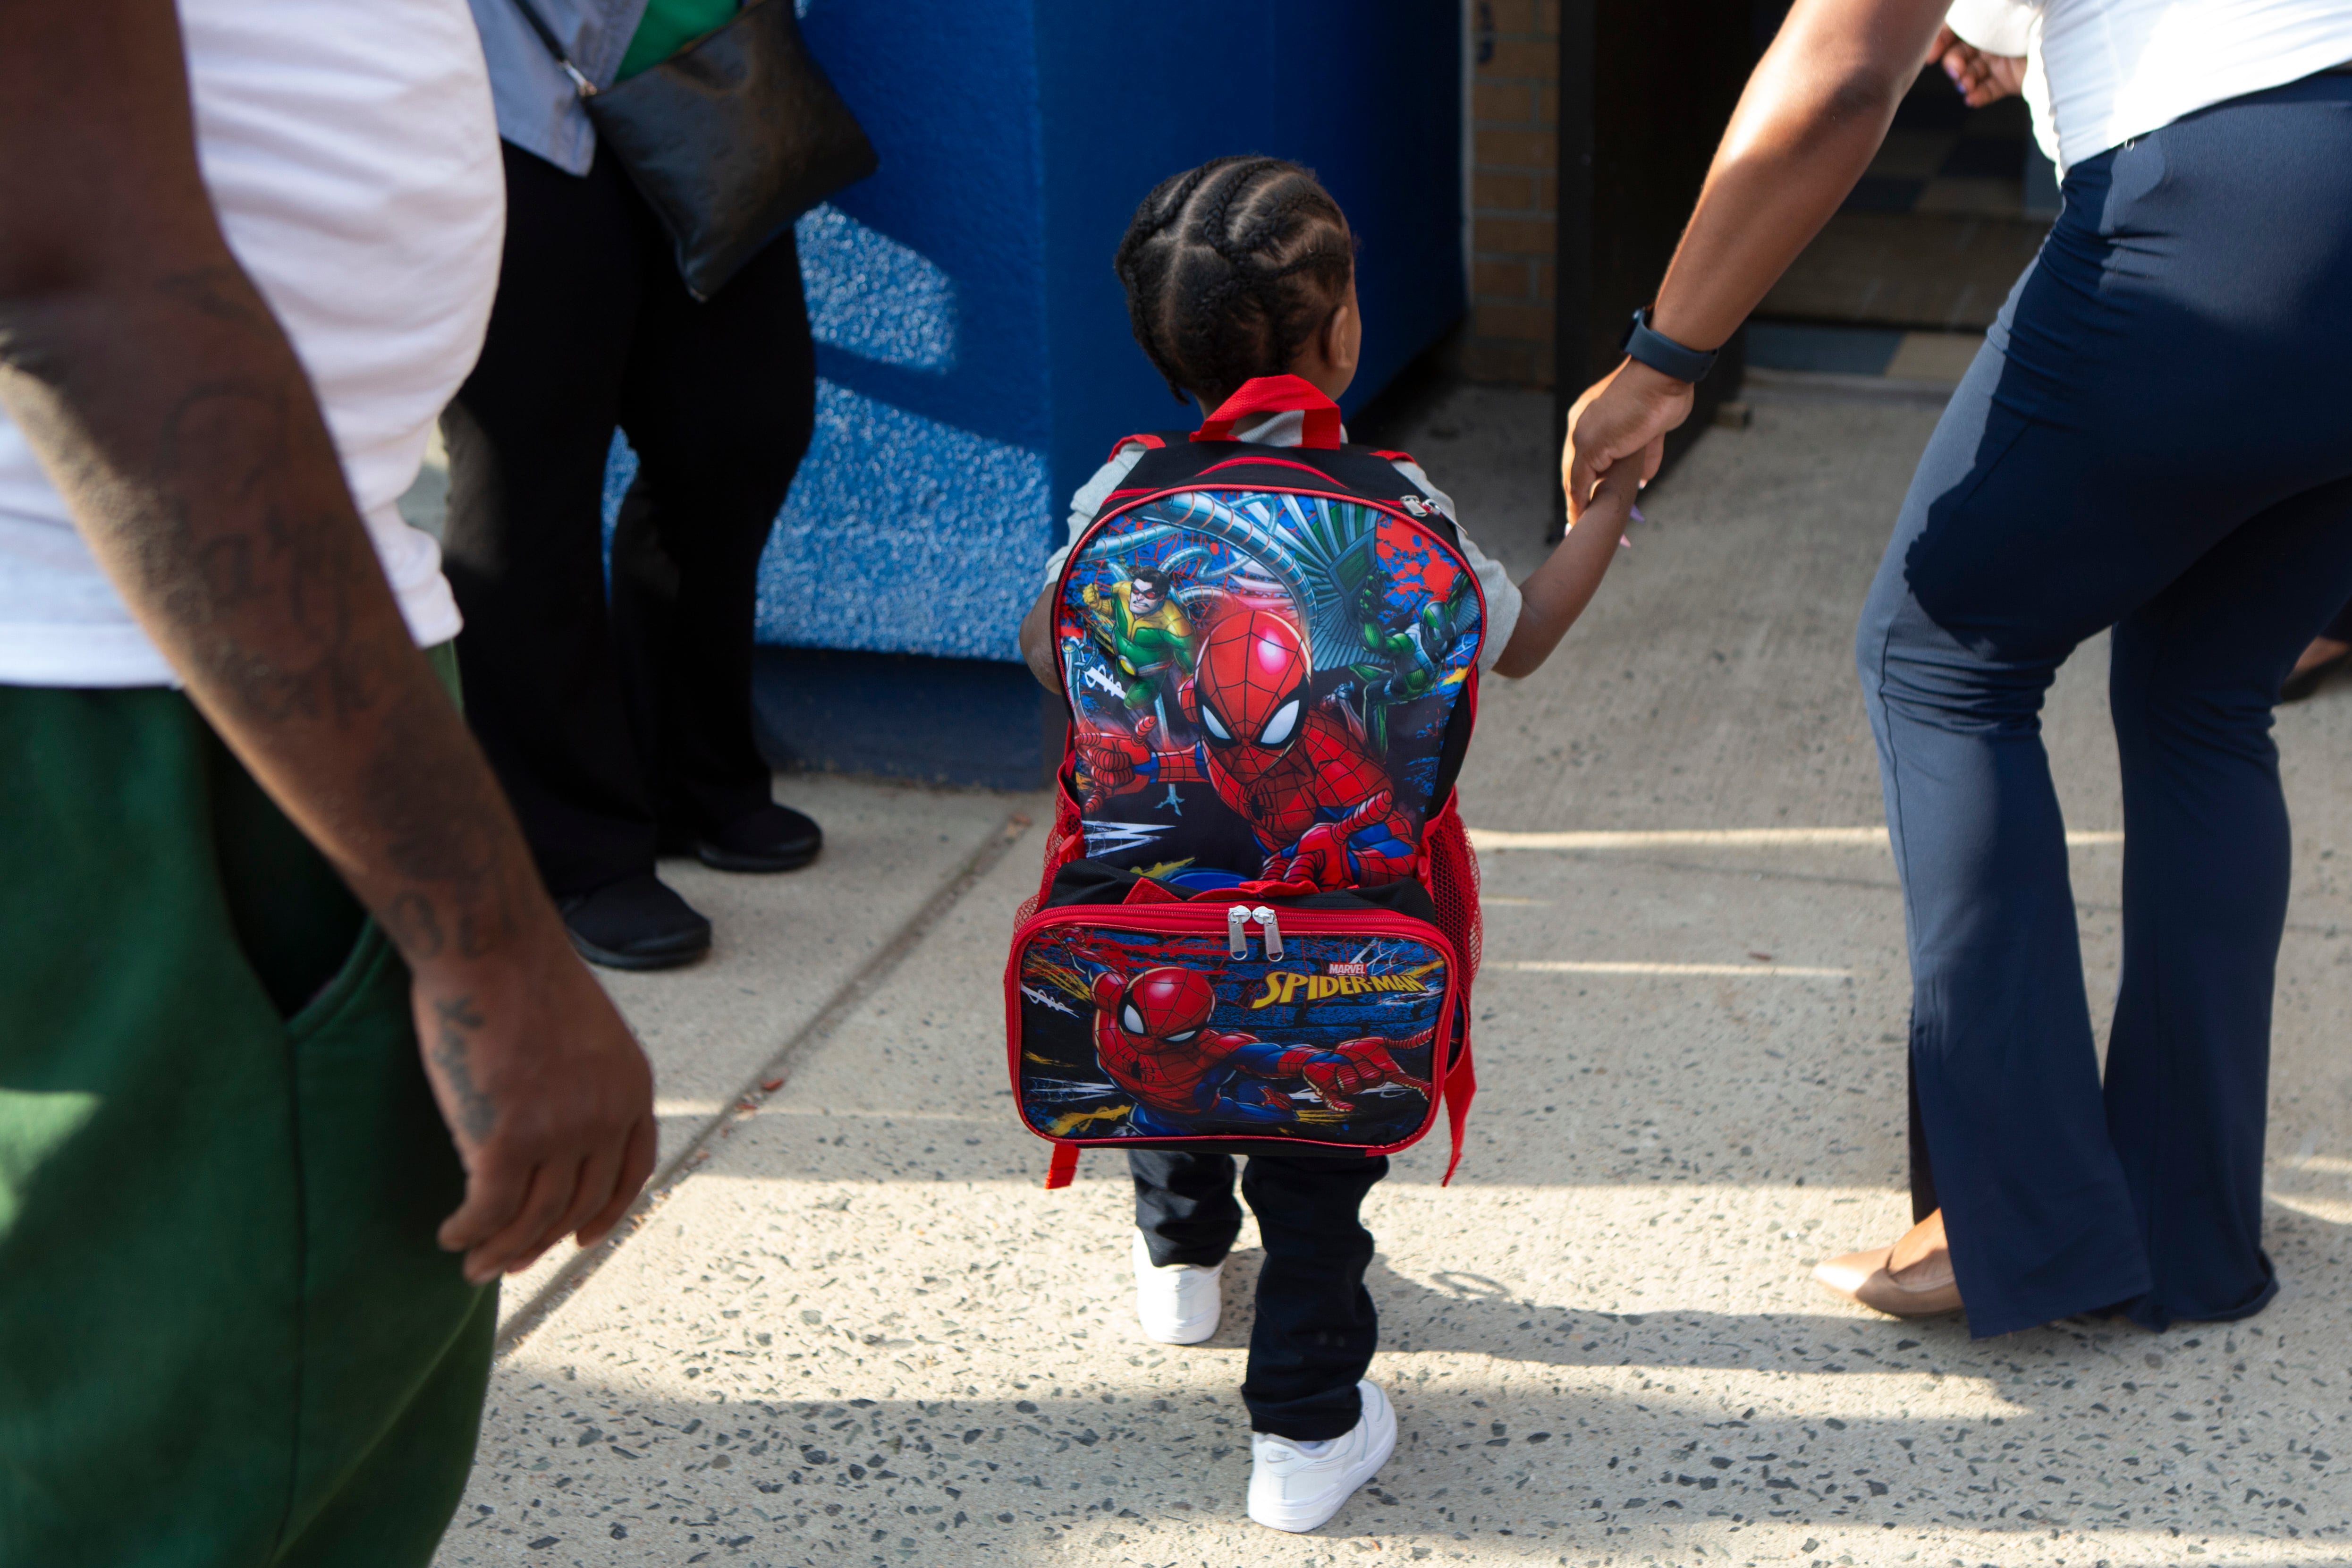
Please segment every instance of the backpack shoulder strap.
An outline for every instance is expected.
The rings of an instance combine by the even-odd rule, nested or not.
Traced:
[[[1115,460],[1125,447],[1130,445],[1139,445],[1149,449],[1155,450],[1166,447],[1171,437],[1170,434],[1141,432],[1124,436],[1115,442],[1106,458],[1106,462]],[[1173,439],[1183,440],[1185,432],[1173,433]]]

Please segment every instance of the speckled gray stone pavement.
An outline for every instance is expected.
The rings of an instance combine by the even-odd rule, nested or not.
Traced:
[[[1566,1564],[2311,1564],[2352,1561],[2352,1067],[2343,1047],[2352,986],[2352,687],[2283,712],[2279,728],[2296,819],[2297,878],[2278,985],[2268,1238],[2284,1289],[2259,1319],[2155,1333],[2084,1320],[1973,1343],[1957,1319],[1900,1324],[1834,1300],[1807,1278],[1820,1257],[1890,1239],[1905,1223],[1902,914],[1887,854],[1866,842],[1743,844],[1692,837],[1717,829],[1872,826],[1881,806],[1848,649],[1853,619],[1933,410],[1894,403],[1759,401],[1751,429],[1712,434],[1644,506],[1651,519],[1560,655],[1534,680],[1489,688],[1463,799],[1474,825],[1507,833],[1617,832],[1605,847],[1489,849],[1478,1101],[1461,1178],[1441,1190],[1442,1147],[1412,1151],[1369,1202],[1383,1346],[1372,1371],[1398,1406],[1397,1456],[1324,1530],[1292,1538],[1245,1521],[1246,1419],[1237,1396],[1257,1254],[1245,1233],[1215,1339],[1184,1350],[1144,1341],[1132,1315],[1124,1173],[1095,1154],[1069,1190],[1041,1191],[1045,1148],[1016,1126],[1003,1083],[1001,973],[1009,911],[1034,881],[1033,831],[947,908],[937,892],[1027,800],[804,781],[845,824],[830,853],[898,867],[887,887],[840,874],[737,884],[714,969],[630,982],[625,1004],[652,1027],[667,1103],[718,1111],[916,910],[937,921],[792,1058],[778,1089],[732,1120],[641,1226],[499,1362],[473,1482],[439,1564],[1116,1565]],[[1536,558],[1545,491],[1544,399],[1463,391],[1411,441],[1484,540],[1524,571]],[[2093,997],[2115,985],[2119,815],[2097,647],[2062,677],[2047,727],[2069,819]]]

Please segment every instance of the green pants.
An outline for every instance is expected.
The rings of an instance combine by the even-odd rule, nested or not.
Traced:
[[[418,1064],[404,965],[341,885],[177,692],[0,688],[0,1563],[8,1568],[362,1568],[427,1563],[461,1493],[472,1458],[495,1325],[496,1288],[470,1288],[433,1235],[462,1198],[462,1170]]]

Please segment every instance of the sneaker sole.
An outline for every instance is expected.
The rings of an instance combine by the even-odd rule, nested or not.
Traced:
[[[1314,1504],[1296,1511],[1283,1510],[1278,1517],[1265,1517],[1253,1502],[1248,1510],[1252,1521],[1284,1532],[1298,1533],[1315,1530],[1335,1516],[1361,1488],[1371,1480],[1392,1455],[1397,1434],[1393,1406],[1383,1401],[1384,1427],[1376,1448],[1347,1474],[1345,1486],[1337,1489],[1336,1499],[1316,1512]]]
[[[1221,1313],[1219,1318],[1212,1318],[1198,1332],[1183,1332],[1163,1331],[1148,1323],[1139,1322],[1146,1337],[1155,1342],[1174,1345],[1191,1345],[1204,1342],[1214,1336],[1221,1319]]]

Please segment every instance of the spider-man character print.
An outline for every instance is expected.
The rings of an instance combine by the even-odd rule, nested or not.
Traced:
[[[1328,1047],[1279,1045],[1249,1034],[1211,1027],[1216,999],[1209,982],[1191,969],[1161,965],[1128,977],[1114,972],[1099,973],[1093,981],[1093,1040],[1100,1068],[1134,1102],[1128,1122],[1132,1135],[1197,1134],[1202,1122],[1275,1126],[1297,1121],[1297,1113],[1281,1084],[1302,1081],[1326,1107],[1343,1114],[1355,1109],[1353,1096],[1384,1084],[1398,1084],[1428,1096],[1430,1084],[1403,1071],[1390,1052],[1428,1045],[1433,1029],[1394,1042],[1376,1037],[1344,1040]]]
[[[1201,737],[1190,749],[1160,751],[1151,745],[1155,724],[1146,716],[1132,734],[1094,726],[1082,731],[1078,743],[1091,789],[1112,796],[1161,784],[1207,781],[1223,802],[1248,821],[1265,857],[1259,876],[1269,880],[1306,880],[1325,888],[1379,885],[1413,874],[1415,825],[1398,808],[1392,781],[1344,704],[1311,705],[1312,664],[1305,640],[1290,618],[1269,610],[1234,608],[1217,617],[1200,645],[1193,679],[1182,687],[1182,709]]]

